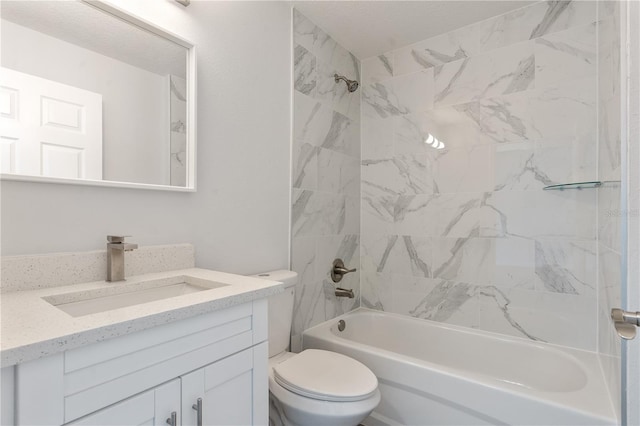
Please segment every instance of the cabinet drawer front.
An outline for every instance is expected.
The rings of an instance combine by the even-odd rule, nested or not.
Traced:
[[[155,398],[154,391],[151,390],[130,398],[109,408],[100,411],[94,414],[68,424],[74,426],[97,426],[154,425],[155,406]]]
[[[241,318],[252,316],[252,304],[243,304],[234,307],[184,320],[162,325],[139,332],[107,340],[65,352],[65,373],[81,369],[145,349],[164,342],[182,337],[187,334],[184,329],[188,329],[188,334],[194,333]]]
[[[253,342],[253,324],[251,304],[245,304],[223,311],[209,314],[104,342],[65,353],[64,395],[64,419],[69,421],[85,415],[163,382],[252,346]]]

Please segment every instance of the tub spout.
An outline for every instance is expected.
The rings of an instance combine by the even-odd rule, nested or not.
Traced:
[[[335,293],[336,297],[343,297],[354,298],[354,294],[353,289],[346,289],[338,287],[335,289]]]

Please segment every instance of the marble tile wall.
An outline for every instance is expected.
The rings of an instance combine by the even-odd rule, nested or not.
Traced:
[[[542,191],[546,185],[597,179],[599,170],[598,123],[598,26],[611,24],[598,21],[597,3],[589,1],[538,2],[536,4],[362,61],[361,240],[361,304],[366,307],[594,351],[598,343],[598,192],[594,190]],[[446,144],[438,150],[424,143],[430,134]]]
[[[292,190],[292,269],[298,273],[300,281],[297,288],[292,331],[292,350],[299,351],[301,343],[301,334],[305,329],[353,309],[359,305],[359,271],[345,276],[339,286],[355,289],[356,299],[336,298],[334,294],[335,285],[328,274],[334,258],[342,258],[349,267],[359,268],[360,246],[360,91],[349,93],[344,82],[334,82],[334,74],[343,75],[350,79],[360,80],[360,64],[358,59],[337,43],[321,29],[294,9],[293,23],[294,88]]]
[[[598,321],[598,349],[601,363],[616,410],[620,408],[621,342],[614,329],[610,319],[610,310],[621,306],[622,255],[621,222],[627,212],[622,211],[621,202],[621,150],[620,31],[620,2],[600,1],[598,7],[598,13],[600,21],[598,28],[598,120],[599,133],[598,156],[598,169],[599,179],[608,182],[598,189],[598,248],[599,252]]]

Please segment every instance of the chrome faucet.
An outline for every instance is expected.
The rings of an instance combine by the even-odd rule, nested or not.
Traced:
[[[125,272],[124,251],[131,251],[138,248],[138,244],[125,243],[126,236],[113,236],[109,235],[107,238],[107,277],[106,281],[110,282],[125,281]]]

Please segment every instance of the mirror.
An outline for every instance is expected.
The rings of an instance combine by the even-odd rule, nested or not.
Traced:
[[[0,2],[1,34],[0,93],[0,170],[3,179],[116,186],[133,186],[157,189],[195,190],[195,49],[189,42],[104,3],[91,1],[4,1]]]

